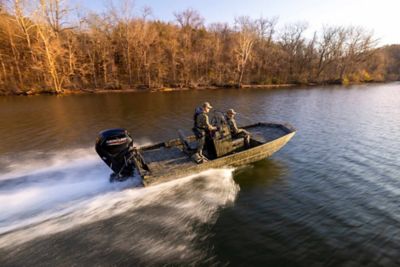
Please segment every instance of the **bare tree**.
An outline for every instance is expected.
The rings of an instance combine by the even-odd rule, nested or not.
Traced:
[[[263,40],[267,41],[267,44],[270,45],[272,41],[273,36],[275,33],[275,28],[279,18],[275,17],[271,18],[271,19],[260,17],[260,18],[255,20],[256,27],[258,35],[259,38]]]
[[[303,35],[305,30],[307,29],[307,24],[303,22],[299,22],[294,24],[286,25],[280,37],[280,43],[282,47],[286,54],[287,60],[288,74],[288,78],[291,82],[296,80],[299,78],[299,74],[303,59],[304,55],[304,49],[306,40]]]
[[[342,47],[344,41],[343,37],[344,29],[341,27],[332,27],[324,26],[322,34],[322,39],[319,43],[318,51],[318,61],[316,75],[316,79],[319,80],[323,71],[330,65],[334,63],[338,58],[341,52],[340,51]]]
[[[198,51],[193,48],[194,34],[203,26],[204,20],[196,10],[188,9],[181,12],[175,12],[174,14],[175,18],[178,23],[181,33],[179,37],[180,49],[177,60],[180,68],[180,83],[184,86],[191,86],[191,77],[193,66],[193,62],[195,55]]]
[[[66,4],[66,0],[40,0],[40,3],[43,14],[48,24],[54,32],[58,34],[62,29],[65,26],[67,14],[68,14],[69,10]]]
[[[118,30],[118,34],[121,42],[120,44],[123,50],[123,58],[126,63],[126,68],[128,72],[129,86],[133,86],[133,71],[132,52],[132,48],[134,40],[134,36],[132,32],[131,23],[134,18],[133,10],[134,6],[134,0],[121,0],[119,1],[110,1],[110,9],[111,17],[114,21],[114,24],[117,25]]]
[[[359,27],[349,27],[346,32],[347,37],[344,49],[344,55],[342,58],[340,66],[340,80],[343,80],[347,70],[350,73],[355,71],[354,68],[359,64],[364,62],[371,55],[367,54],[375,47],[376,43],[373,38],[372,32],[366,32],[363,28]]]
[[[237,63],[237,70],[238,74],[237,81],[237,86],[242,87],[243,74],[244,74],[246,66],[251,57],[253,46],[256,40],[257,36],[257,30],[254,21],[247,17],[236,17],[235,20],[235,28],[237,32],[238,37],[237,42],[237,46],[235,50],[236,59]]]
[[[189,8],[181,12],[175,12],[174,15],[176,19],[176,20],[181,28],[197,29],[203,26],[204,22],[204,18],[200,15],[198,11]]]
[[[59,1],[54,2],[54,0],[40,0],[40,12],[36,20],[37,21],[36,28],[41,44],[41,51],[46,63],[45,65],[49,74],[50,74],[52,86],[55,93],[61,93],[63,90],[63,84],[67,75],[67,74],[63,69],[63,61],[65,53],[64,47],[62,46],[59,33],[62,31],[62,25],[61,21],[62,15],[66,15],[59,9]]]
[[[19,84],[22,86],[23,84],[22,74],[20,64],[20,51],[17,46],[15,38],[15,34],[12,29],[11,21],[9,20],[7,20],[5,25],[7,34],[8,36],[8,40],[10,45],[14,63],[14,66],[17,72],[17,76]]]

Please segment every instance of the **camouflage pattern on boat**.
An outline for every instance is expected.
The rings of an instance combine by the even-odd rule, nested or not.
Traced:
[[[229,137],[215,137],[209,141],[215,149],[213,155],[209,154],[209,161],[198,164],[191,159],[187,146],[193,146],[195,143],[195,136],[189,136],[186,140],[176,139],[153,145],[142,147],[138,149],[142,159],[144,168],[137,166],[139,174],[143,177],[145,185],[152,185],[171,180],[213,168],[234,167],[244,165],[261,160],[270,156],[284,146],[295,134],[296,130],[291,126],[287,124],[273,123],[259,123],[241,127],[251,133],[250,145],[246,147],[242,138],[236,139],[232,139]]]

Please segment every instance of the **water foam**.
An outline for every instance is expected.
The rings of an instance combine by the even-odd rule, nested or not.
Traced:
[[[100,161],[92,150],[79,150],[80,156],[71,161],[65,155],[73,152],[60,153],[46,162],[35,161],[31,166],[25,162],[25,168],[18,173],[17,168],[13,168],[7,173],[0,174],[0,248],[7,249],[37,239],[114,217],[118,215],[134,214],[129,224],[138,229],[134,235],[138,245],[129,248],[149,261],[155,257],[168,258],[176,256],[183,257],[192,257],[198,253],[191,244],[198,234],[193,228],[194,224],[213,223],[220,208],[233,203],[239,190],[232,178],[232,169],[209,170],[205,172],[147,188],[132,188],[139,184],[136,178],[123,183],[108,183],[109,169]],[[156,234],[147,225],[153,225],[156,221],[165,232],[161,235]]]

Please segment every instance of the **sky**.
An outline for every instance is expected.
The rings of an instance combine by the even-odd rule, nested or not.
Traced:
[[[393,44],[400,44],[400,0],[305,0],[187,0],[134,0],[134,9],[138,16],[145,6],[152,8],[152,18],[167,21],[174,21],[174,12],[180,11],[190,8],[196,9],[205,19],[206,25],[215,22],[222,22],[233,23],[235,16],[249,16],[253,18],[257,18],[261,16],[269,18],[278,17],[278,28],[290,23],[303,22],[308,22],[308,28],[307,35],[312,36],[313,31],[318,31],[322,29],[323,25],[361,26],[374,32],[374,36],[378,39],[380,45]],[[109,0],[70,0],[70,4],[78,4],[80,7],[98,12],[102,12],[107,10]],[[115,3],[122,0],[114,0]]]

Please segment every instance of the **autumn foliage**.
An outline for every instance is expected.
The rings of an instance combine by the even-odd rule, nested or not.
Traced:
[[[376,48],[376,41],[371,33],[359,27],[326,26],[310,38],[305,36],[306,24],[299,23],[277,29],[277,19],[237,17],[234,24],[218,23],[207,25],[197,11],[189,9],[175,14],[176,21],[166,22],[151,19],[149,8],[145,9],[141,15],[133,16],[127,11],[130,7],[110,7],[108,14],[87,13],[74,20],[71,14],[80,12],[68,9],[62,0],[50,0],[28,1],[14,0],[0,7],[0,93],[28,93],[45,92],[60,93],[64,90],[103,89],[190,88],[210,86],[239,87],[245,84],[282,84],[339,83],[399,80],[400,46],[395,46]]]

